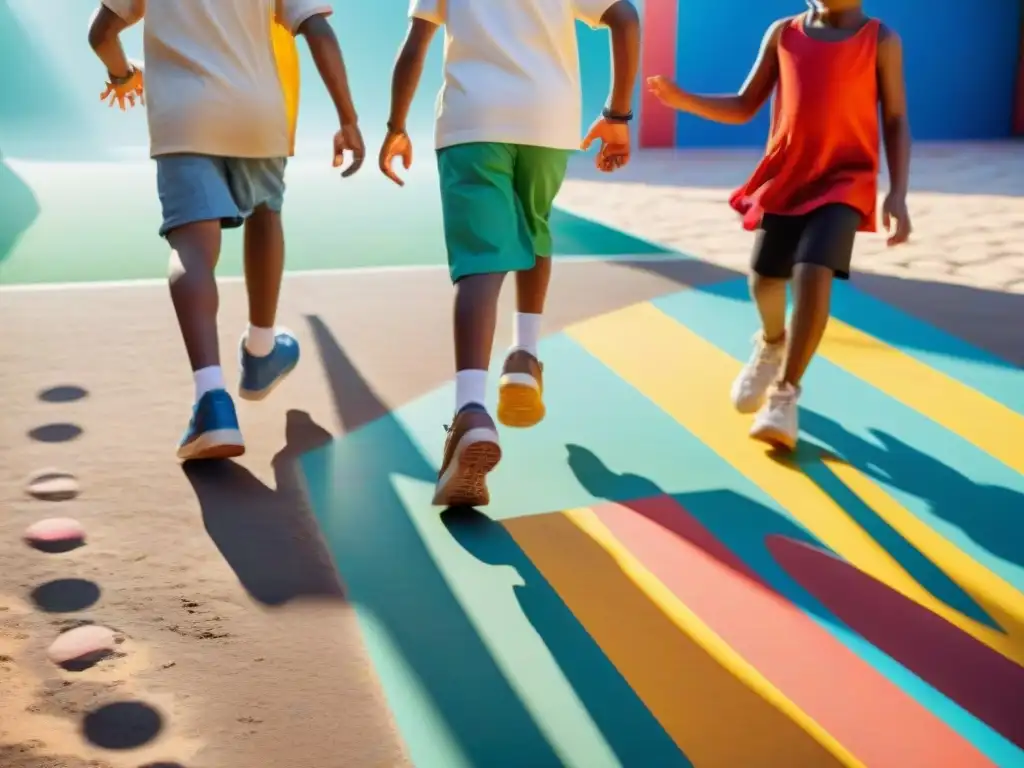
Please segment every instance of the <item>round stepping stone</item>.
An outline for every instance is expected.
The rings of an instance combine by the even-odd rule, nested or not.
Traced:
[[[116,646],[116,637],[114,632],[108,628],[96,625],[85,625],[67,631],[58,636],[47,650],[47,655],[52,663],[72,671],[81,671],[94,665],[112,654]]]
[[[25,541],[31,546],[42,551],[53,553],[66,552],[82,546],[85,541],[85,530],[79,522],[70,518],[49,518],[37,522],[27,528],[23,536]]]
[[[25,489],[26,493],[36,499],[50,501],[63,501],[72,499],[78,496],[80,490],[78,482],[73,474],[55,469],[47,468],[36,472],[29,476]]]
[[[78,401],[86,397],[88,393],[85,389],[76,385],[59,385],[42,390],[38,395],[39,399],[44,402],[51,403],[65,403]]]

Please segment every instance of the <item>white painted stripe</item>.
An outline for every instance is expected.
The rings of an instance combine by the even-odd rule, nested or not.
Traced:
[[[85,281],[75,282],[0,284],[0,293],[22,293],[77,290],[99,290],[127,288],[166,287],[167,278],[148,278],[107,281]],[[447,270],[447,264],[373,266],[289,271],[285,274],[285,278],[358,276],[393,273],[409,273]],[[669,252],[660,254],[627,254],[611,256],[555,256],[559,260],[564,260],[570,263],[670,261],[689,261],[693,258],[683,254]],[[230,284],[244,282],[244,276],[218,277],[218,284]]]

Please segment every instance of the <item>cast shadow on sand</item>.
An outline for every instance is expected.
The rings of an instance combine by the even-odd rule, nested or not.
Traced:
[[[292,600],[305,597],[344,599],[342,587],[311,512],[298,466],[298,458],[304,453],[329,443],[331,436],[302,411],[292,410],[287,413],[286,445],[272,460],[275,479],[272,489],[241,465],[232,461],[186,463],[183,469],[198,498],[207,532],[250,596],[265,606],[281,606]]]

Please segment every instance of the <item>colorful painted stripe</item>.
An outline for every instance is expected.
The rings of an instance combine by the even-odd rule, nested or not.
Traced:
[[[641,85],[642,91],[639,135],[641,148],[666,148],[676,146],[676,113],[662,105],[645,87],[646,78],[656,75],[664,75],[674,79],[676,71],[676,53],[678,29],[678,0],[644,0],[642,12],[643,44],[641,55]]]

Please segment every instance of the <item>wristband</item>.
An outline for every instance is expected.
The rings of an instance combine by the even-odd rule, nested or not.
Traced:
[[[631,111],[624,113],[616,113],[606,106],[602,111],[602,118],[609,122],[628,123],[633,119],[633,112]]]
[[[130,82],[136,73],[136,69],[130,65],[129,70],[127,75],[123,77],[117,77],[108,72],[108,76],[110,84],[116,86],[122,86]]]
[[[386,125],[389,132],[393,134],[406,134],[406,128],[399,128],[394,125],[392,121],[388,121]]]

